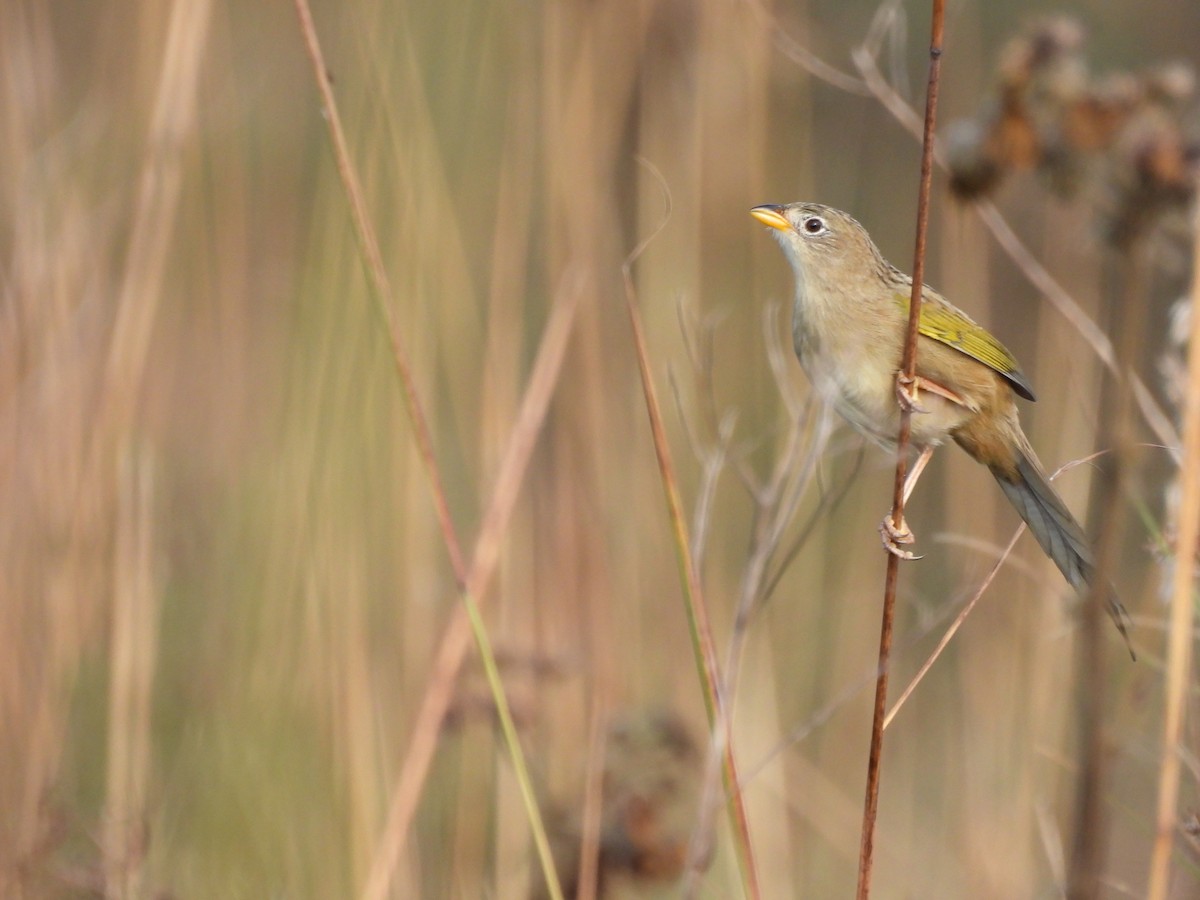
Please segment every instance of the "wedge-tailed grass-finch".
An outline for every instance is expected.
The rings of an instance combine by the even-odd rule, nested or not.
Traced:
[[[842,211],[811,203],[756,206],[751,215],[772,229],[793,268],[796,282],[792,331],[795,351],[817,393],[861,433],[886,448],[895,450],[901,403],[911,406],[911,444],[918,452],[903,488],[906,501],[935,448],[949,438],[989,469],[1038,542],[1074,588],[1085,589],[1094,575],[1093,557],[1082,529],[1049,483],[1019,423],[1014,394],[1034,401],[1033,391],[1013,356],[998,340],[928,286],[923,287],[915,378],[908,384],[899,372],[909,311],[912,279],[887,262],[860,223]],[[880,527],[886,548],[904,559],[916,558],[902,547],[915,539],[903,520],[893,522],[889,514]],[[1108,610],[1128,645],[1127,613],[1111,588],[1107,593]]]

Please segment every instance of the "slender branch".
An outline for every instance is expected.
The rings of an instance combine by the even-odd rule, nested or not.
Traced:
[[[340,180],[350,206],[355,233],[368,271],[373,305],[387,336],[420,456],[430,484],[435,509],[461,600],[443,636],[414,730],[414,736],[392,796],[385,826],[371,863],[363,895],[368,898],[385,897],[405,841],[461,664],[473,630],[489,678],[489,682],[519,783],[540,860],[552,897],[562,896],[528,772],[477,604],[481,604],[498,561],[499,551],[532,450],[559,374],[580,294],[579,279],[560,294],[552,310],[522,404],[468,568],[450,513],[442,476],[433,449],[432,435],[413,379],[412,366],[392,310],[392,292],[378,241],[351,157],[308,1],[294,0],[302,34],[322,101]]]
[[[777,47],[781,53],[818,78],[848,93],[860,95],[869,95],[869,88],[860,80],[830,65],[791,37],[780,25],[775,15],[766,8],[762,0],[751,0],[748,5],[751,11],[758,16],[760,23],[769,25]]]
[[[516,498],[558,378],[584,285],[577,273],[567,273],[550,313],[513,429],[497,473],[493,494],[476,539],[463,599],[482,603],[498,562],[501,538],[511,518]],[[455,682],[470,644],[471,624],[466,603],[456,606],[437,649],[427,687],[413,725],[409,748],[390,800],[387,819],[374,854],[363,895],[366,900],[383,900],[414,817],[424,781],[434,756],[442,724],[451,701]],[[542,864],[549,883],[554,883],[545,856]],[[518,744],[509,746],[515,760],[521,750]],[[531,821],[536,831],[540,819]]]
[[[350,206],[355,236],[359,243],[370,279],[373,306],[389,339],[392,358],[402,388],[406,409],[412,424],[419,455],[429,480],[436,514],[457,583],[460,590],[466,585],[467,566],[451,516],[441,473],[434,453],[432,435],[415,384],[411,363],[391,307],[392,291],[375,231],[368,214],[364,195],[355,170],[311,12],[307,0],[294,0],[304,40],[322,102],[340,180]]]
[[[731,825],[735,838],[744,890],[749,897],[757,899],[760,893],[743,798],[740,789],[730,732],[731,726],[726,699],[722,696],[720,670],[712,630],[688,536],[688,528],[650,365],[644,330],[637,304],[632,275],[632,266],[665,225],[670,216],[670,195],[661,174],[646,160],[639,158],[663,188],[667,201],[665,215],[659,226],[633,249],[622,265],[626,304],[645,403],[669,515],[685,598],[685,607],[697,668],[700,674],[713,745],[721,757]]]
[[[940,639],[937,645],[902,692],[884,718],[883,727],[886,730],[900,710],[927,674],[969,616],[1008,559],[1026,527],[1023,522],[1015,531],[1012,537],[990,570],[972,596],[955,617]]]
[[[781,548],[784,536],[815,473],[829,431],[824,409],[812,402],[802,403],[792,388],[777,325],[776,308],[766,309],[763,325],[768,360],[789,424],[768,479],[761,481],[741,457],[731,460],[752,506],[750,547],[741,580],[733,626],[726,650],[722,693],[730,713],[736,708],[739,681],[750,624],[773,582],[769,569]],[[712,503],[721,472],[729,465],[735,414],[722,412],[710,447],[704,446],[687,414],[682,417],[692,452],[703,468],[693,519],[692,549],[694,564],[699,571],[712,519]],[[718,797],[721,744],[711,741],[702,780],[701,800],[693,826],[684,885],[684,897],[698,889]],[[711,327],[706,327],[703,343],[697,339],[686,317],[680,315],[686,345],[697,382],[709,405],[710,416],[717,416],[712,380]],[[681,414],[677,383],[672,377],[671,382]],[[822,508],[829,498],[822,498]]]
[[[902,366],[904,373],[910,384],[915,375],[923,283],[924,263],[933,162],[934,135],[944,28],[944,0],[933,0],[929,69],[918,203],[917,223],[909,316]],[[899,561],[899,557],[889,553],[886,573],[871,741],[869,753],[860,850],[857,897],[861,900],[869,898],[873,861],[874,835],[877,815],[883,735]],[[892,504],[892,522],[903,523],[904,491],[911,426],[911,408],[902,403],[897,446],[897,461]]]
[[[1001,551],[993,566],[968,601],[956,616],[939,641],[937,645],[901,694],[885,717],[884,724],[885,729],[889,726],[902,707],[928,673],[987,590],[1000,570],[1008,560],[1018,540],[1027,527],[1023,522],[1016,530],[1006,547]],[[1099,451],[1086,457],[1066,463],[1050,475],[1051,482],[1063,472],[1082,464],[1087,463],[1103,455],[1109,451]]]

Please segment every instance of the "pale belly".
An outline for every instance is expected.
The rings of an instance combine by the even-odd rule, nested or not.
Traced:
[[[888,450],[894,450],[900,422],[900,409],[895,390],[897,373],[889,368],[875,366],[852,368],[833,359],[814,360],[801,358],[801,362],[817,394],[861,434]],[[969,417],[969,410],[939,395],[926,391],[918,391],[918,404],[925,411],[914,411],[911,420],[911,443],[917,446],[936,446]]]

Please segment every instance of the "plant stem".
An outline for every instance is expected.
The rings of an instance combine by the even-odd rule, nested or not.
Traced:
[[[886,572],[874,707],[861,835],[857,897],[864,900],[869,896],[873,862],[874,835],[877,816],[884,721],[886,712],[889,660],[892,640],[899,557],[889,552]],[[944,26],[944,0],[933,0],[929,69],[918,202],[918,209],[910,309],[902,366],[903,373],[910,381],[915,373],[933,159],[934,133]],[[903,522],[904,492],[911,425],[911,409],[902,405],[897,445],[897,458],[892,507],[892,522]]]

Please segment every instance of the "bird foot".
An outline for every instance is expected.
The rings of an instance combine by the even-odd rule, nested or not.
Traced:
[[[908,376],[902,371],[897,374],[895,391],[898,403],[904,409],[912,413],[924,414],[930,411],[919,403],[919,391],[924,382],[919,376]]]
[[[910,376],[901,371],[897,373],[895,390],[898,403],[904,409],[914,413],[929,413],[928,409],[921,405],[919,401],[919,391],[924,390],[943,398],[961,407],[969,408],[965,399],[954,391],[936,382],[918,375]]]
[[[905,549],[901,545],[915,543],[915,537],[902,518],[898,526],[894,521],[890,512],[885,516],[880,524],[879,529],[883,546],[888,552],[901,559],[911,561],[924,558]]]

